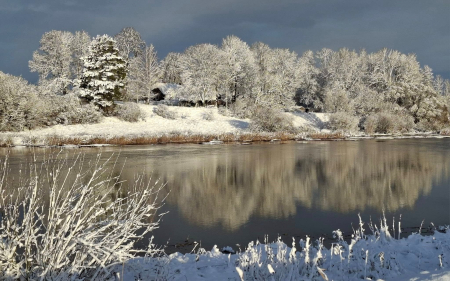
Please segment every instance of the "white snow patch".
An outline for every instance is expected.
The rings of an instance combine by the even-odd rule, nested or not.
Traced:
[[[332,249],[325,249],[318,240],[310,246],[302,240],[293,243],[296,251],[280,241],[270,244],[262,244],[251,242],[245,251],[234,255],[220,253],[216,246],[210,251],[201,250],[196,254],[185,254],[175,253],[165,257],[157,258],[135,258],[124,265],[124,280],[137,280],[138,276],[143,280],[163,280],[167,278],[171,280],[255,280],[299,280],[352,280],[441,280],[450,280],[450,262],[444,259],[440,267],[438,255],[450,256],[450,232],[440,233],[436,232],[433,236],[424,236],[417,234],[413,234],[406,238],[398,240],[391,237],[386,227],[382,227],[375,235],[365,235],[359,232],[355,232],[355,238],[350,245],[341,240],[334,243]],[[122,271],[121,265],[116,271]]]

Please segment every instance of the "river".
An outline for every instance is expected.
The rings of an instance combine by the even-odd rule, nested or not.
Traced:
[[[153,232],[156,244],[167,245],[167,252],[188,252],[192,249],[194,240],[209,251],[215,243],[220,247],[229,246],[243,249],[248,242],[258,240],[263,241],[266,234],[271,242],[280,236],[286,243],[309,235],[314,238],[325,237],[328,243],[333,242],[332,231],[340,228],[346,236],[352,234],[352,225],[356,228],[359,222],[358,212],[364,221],[378,223],[384,211],[390,224],[395,217],[396,225],[400,215],[402,226],[413,230],[424,220],[425,230],[432,221],[435,225],[450,225],[450,139],[405,139],[384,141],[370,140],[352,141],[267,143],[247,145],[159,145],[69,149],[19,148],[1,150],[2,156],[9,154],[9,181],[17,180],[22,166],[33,157],[39,159],[58,152],[70,162],[82,153],[86,161],[95,159],[100,152],[103,160],[114,154],[115,165],[109,163],[114,175],[120,175],[120,179],[131,183],[137,174],[145,174],[147,180],[165,182],[164,192],[170,192],[160,212],[166,212],[160,224],[160,228]]]

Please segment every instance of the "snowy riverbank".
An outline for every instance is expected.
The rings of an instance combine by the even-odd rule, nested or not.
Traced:
[[[175,114],[177,118],[172,120],[161,117],[154,113],[155,105],[149,105],[139,104],[140,108],[146,117],[138,122],[132,123],[120,120],[115,117],[105,117],[100,123],[94,124],[59,125],[17,133],[9,132],[0,134],[1,139],[15,145],[47,145],[46,140],[54,138],[78,139],[81,142],[88,142],[94,138],[105,140],[116,138],[152,138],[164,136],[175,137],[180,138],[184,136],[189,140],[193,136],[205,136],[219,139],[224,136],[248,136],[253,134],[249,129],[250,120],[246,119],[240,119],[219,114],[218,109],[214,107],[210,108],[174,107],[169,107]],[[293,118],[294,126],[303,128],[313,131],[319,132],[324,130],[327,119],[327,115],[323,113],[285,113]],[[266,136],[269,140],[277,134],[263,134],[256,134],[259,136]]]
[[[370,138],[385,139],[418,138],[439,138],[450,137],[427,133],[419,134],[415,133],[399,135],[386,135],[380,134],[369,136],[362,133],[354,134],[333,133],[327,127],[329,114],[323,113],[288,112],[282,113],[292,120],[294,126],[300,132],[296,134],[288,133],[256,133],[249,130],[250,119],[241,119],[221,114],[216,107],[169,107],[176,117],[175,119],[166,119],[154,113],[156,106],[152,105],[138,104],[145,117],[140,121],[132,123],[121,120],[115,117],[104,117],[100,123],[92,124],[60,125],[20,132],[6,132],[0,133],[0,146],[43,146],[66,145],[101,145],[110,144],[114,145],[135,144],[182,143],[201,143],[213,141],[234,142],[246,143],[250,141],[295,140],[357,140]]]
[[[131,260],[123,266],[118,266],[114,269],[119,275],[123,273],[124,280],[304,280],[450,280],[450,263],[447,258],[450,254],[450,231],[435,232],[433,236],[423,236],[419,234],[413,234],[405,238],[399,239],[393,238],[399,233],[390,233],[385,225],[380,228],[373,229],[374,233],[366,236],[361,228],[354,233],[353,240],[349,244],[340,238],[341,232],[336,230],[336,241],[329,250],[323,246],[322,241],[294,240],[291,248],[279,241],[271,244],[260,244],[251,242],[245,251],[234,254],[224,254],[215,247],[210,251],[198,250],[198,253],[184,255],[177,253],[162,258],[138,258]]]

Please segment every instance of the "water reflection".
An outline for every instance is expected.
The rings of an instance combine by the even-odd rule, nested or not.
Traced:
[[[420,196],[429,194],[433,186],[449,178],[450,152],[448,140],[403,140],[384,142],[369,141],[351,142],[317,142],[302,144],[295,143],[271,145],[266,144],[246,146],[201,146],[195,145],[110,148],[101,150],[91,149],[82,150],[85,163],[94,162],[97,158],[97,153],[102,151],[101,162],[106,159],[114,152],[120,152],[119,157],[108,164],[113,176],[118,176],[121,182],[134,183],[137,173],[146,174],[144,182],[154,182],[157,178],[166,183],[171,192],[167,199],[168,205],[178,210],[182,217],[194,226],[213,227],[234,231],[238,229],[253,217],[280,219],[296,216],[299,207],[320,211],[330,211],[336,213],[354,213],[368,209],[393,212],[401,208],[417,208],[416,203]],[[21,163],[35,154],[45,157],[46,150],[25,150],[10,152],[10,179],[17,179]],[[58,157],[67,160],[67,167],[80,151],[64,150]],[[112,201],[125,196],[127,191],[115,189],[109,195]]]
[[[211,226],[219,223],[228,230],[235,230],[248,221],[252,216],[282,218],[295,215],[298,203],[304,207],[343,213],[361,211],[370,208],[380,211],[384,209],[391,212],[406,207],[412,208],[421,194],[426,195],[431,191],[433,184],[439,182],[448,174],[450,163],[449,151],[423,146],[404,143],[381,143],[373,141],[365,141],[356,143],[299,144],[254,146],[250,148],[224,147],[213,153],[196,157],[180,154],[174,160],[161,161],[152,169],[165,180],[172,191],[167,202],[177,206],[184,217],[194,224]]]

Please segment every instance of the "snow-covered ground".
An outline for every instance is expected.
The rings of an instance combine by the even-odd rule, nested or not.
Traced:
[[[312,242],[308,239],[293,242],[291,248],[279,241],[271,244],[260,244],[251,242],[245,251],[234,254],[224,254],[215,247],[209,252],[200,249],[199,253],[185,254],[176,253],[166,257],[158,258],[137,258],[130,261],[123,266],[118,266],[115,270],[119,275],[123,273],[124,280],[400,280],[422,280],[450,280],[450,231],[443,233],[437,232],[432,236],[424,236],[417,234],[412,234],[406,238],[396,239],[387,230],[386,226],[374,230],[375,234],[366,236],[358,229],[354,234],[351,244],[339,239],[340,232],[336,230],[337,240],[331,249],[324,248],[319,241]]]
[[[146,116],[144,120],[134,123],[126,122],[114,117],[105,117],[100,123],[94,124],[58,125],[40,129],[16,133],[1,133],[0,137],[13,137],[15,146],[23,144],[25,139],[33,138],[42,139],[51,136],[88,138],[99,137],[107,138],[125,136],[155,136],[173,133],[208,135],[217,135],[231,133],[235,134],[250,133],[249,128],[250,119],[239,119],[219,114],[218,109],[214,107],[210,108],[200,107],[201,108],[170,106],[169,110],[176,112],[177,118],[174,120],[166,119],[154,113],[155,105],[149,105],[139,104],[139,106]],[[327,116],[322,113],[284,113],[292,116],[294,125],[308,127],[317,130],[323,129]],[[204,115],[208,112],[212,112],[213,120],[205,120]]]

